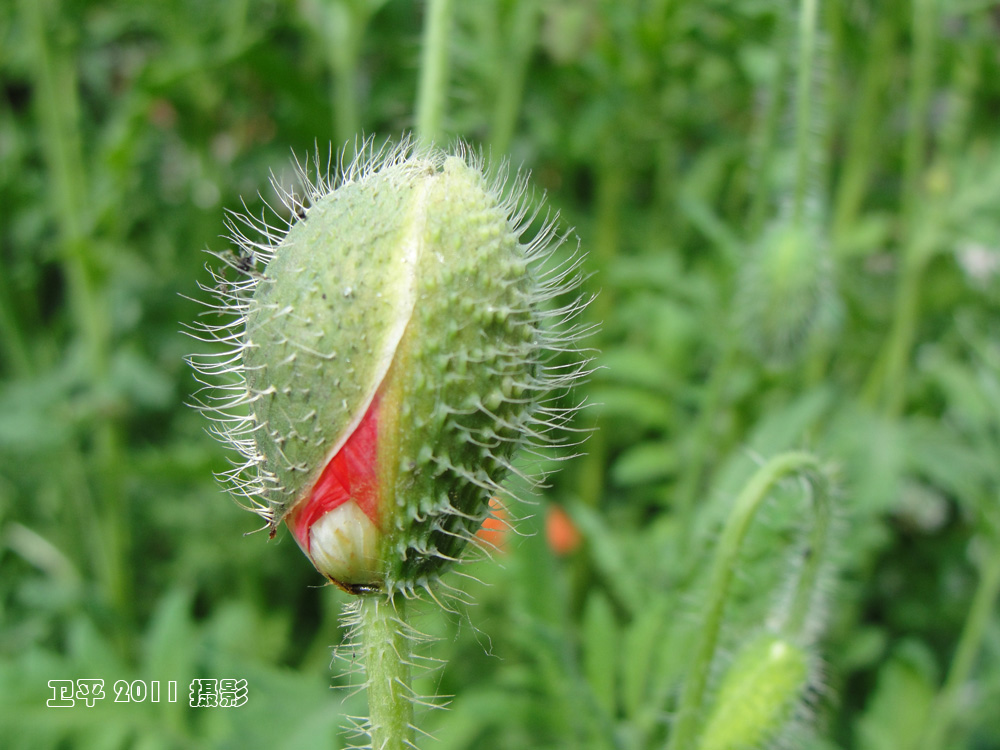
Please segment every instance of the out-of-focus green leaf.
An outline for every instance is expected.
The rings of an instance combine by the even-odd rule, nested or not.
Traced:
[[[598,590],[594,592],[588,597],[582,623],[582,644],[584,672],[597,701],[608,717],[613,717],[617,711],[618,656],[619,630],[610,604],[605,596]]]
[[[935,671],[932,656],[924,644],[916,641],[909,641],[898,646],[879,671],[877,686],[856,726],[856,747],[860,750],[908,750],[916,747],[923,733],[924,720],[931,708],[935,692]]]
[[[629,449],[616,460],[612,468],[612,475],[616,483],[626,487],[647,484],[663,480],[675,473],[679,460],[676,445],[672,442],[643,442]]]

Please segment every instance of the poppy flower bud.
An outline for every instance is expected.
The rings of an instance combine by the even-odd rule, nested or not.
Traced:
[[[769,229],[748,255],[740,276],[736,299],[736,310],[744,339],[753,353],[774,367],[793,362],[806,350],[806,344],[814,333],[832,330],[838,319],[838,304],[833,278],[833,270],[824,246],[822,235],[810,224],[782,220]]]
[[[480,161],[464,152],[416,151],[407,142],[389,152],[367,153],[344,172],[309,186],[305,200],[283,191],[286,206],[297,216],[281,231],[242,215],[230,224],[242,254],[227,262],[245,275],[235,286],[218,273],[216,297],[230,324],[206,329],[235,347],[216,358],[191,358],[200,373],[231,378],[227,392],[206,397],[202,406],[221,420],[219,434],[238,449],[244,460],[227,477],[272,529],[285,520],[303,551],[329,580],[354,593],[409,591],[432,584],[449,562],[457,560],[489,513],[491,496],[509,494],[504,484],[519,448],[552,445],[577,407],[555,403],[586,371],[587,361],[576,352],[584,327],[571,322],[586,305],[580,297],[559,307],[552,301],[578,286],[580,257],[573,252],[559,264],[551,256],[562,243],[550,221],[529,242],[522,241],[528,223],[519,179],[510,198],[501,179],[487,180]],[[256,228],[268,241],[252,242],[240,228]]]
[[[810,660],[808,651],[786,638],[771,634],[762,634],[745,645],[721,678],[714,709],[707,718],[698,750],[740,750],[760,747],[777,736],[794,718],[796,708],[801,704],[809,680]]]

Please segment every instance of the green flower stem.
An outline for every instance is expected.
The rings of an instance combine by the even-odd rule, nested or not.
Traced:
[[[622,209],[628,194],[629,175],[619,162],[610,159],[602,161],[596,186],[594,227],[592,231],[591,258],[601,272],[609,270],[620,253]],[[599,506],[604,491],[609,443],[606,431],[599,428],[599,423],[591,421],[590,426],[595,428],[587,444],[587,451],[578,464],[576,490],[578,500],[584,507],[595,509]],[[594,572],[585,556],[577,556],[573,568],[571,601],[581,607],[591,584]],[[588,320],[598,323],[612,318],[614,307],[614,289],[605,288],[595,299],[587,311]]]
[[[796,106],[795,181],[793,205],[793,221],[798,225],[803,221],[809,189],[810,163],[810,154],[815,137],[812,125],[812,91],[814,83],[814,60],[816,44],[816,21],[818,0],[802,0],[800,7],[798,37],[799,42],[796,93]]]
[[[990,556],[984,563],[979,582],[946,681],[936,699],[923,734],[920,750],[941,750],[946,747],[947,734],[955,714],[960,690],[967,682],[972,670],[975,658],[980,649],[1000,594],[1000,545],[994,539]]]
[[[800,635],[808,636],[809,619],[814,617],[816,594],[820,581],[820,576],[826,559],[831,527],[831,502],[828,496],[829,486],[818,466],[803,466],[799,471],[804,472],[809,479],[812,498],[813,522],[804,561],[802,565],[789,607],[786,620],[782,629],[785,634],[793,638]]]
[[[925,263],[912,248],[917,244],[912,242],[905,246],[895,298],[892,325],[879,362],[864,392],[864,397],[872,406],[880,402],[889,416],[896,416],[900,413],[905,399],[908,358],[916,333],[919,316],[920,289]],[[919,244],[924,245],[926,241],[918,240]]]
[[[822,470],[817,459],[812,454],[801,452],[788,452],[775,457],[757,471],[738,497],[725,525],[715,553],[708,591],[708,607],[681,697],[668,750],[688,750],[693,747],[699,731],[707,681],[715,653],[731,582],[735,573],[743,541],[754,517],[775,484],[786,476],[796,474],[805,475],[815,490],[812,503],[814,520],[811,542],[820,546],[810,549],[809,561],[803,569],[790,612],[789,627],[802,628],[807,615],[817,574],[829,528],[828,495],[824,486]]]
[[[938,0],[913,0],[913,39],[914,49],[912,57],[911,80],[908,101],[908,118],[903,157],[903,217],[907,222],[907,227],[912,229],[912,222],[922,196],[921,182],[926,158],[928,119],[933,82],[935,41],[938,30],[936,7]]]
[[[876,150],[879,146],[879,133],[885,126],[878,108],[892,77],[893,67],[889,62],[896,42],[897,29],[891,14],[882,8],[869,39],[868,57],[853,108],[854,112],[847,129],[846,154],[841,161],[842,171],[838,180],[833,210],[832,233],[835,246],[840,247],[848,230],[854,227],[877,165]]]
[[[357,138],[362,129],[358,89],[358,65],[366,30],[373,16],[386,0],[370,0],[360,3],[341,0],[331,2],[314,1],[313,14],[320,19],[329,64],[332,71],[332,100],[334,107],[334,128],[338,142],[346,144]]]
[[[756,176],[755,187],[752,191],[750,208],[748,214],[748,236],[752,238],[760,234],[771,205],[772,191],[768,189],[772,183],[771,170],[777,138],[786,97],[784,84],[789,66],[788,44],[781,44],[777,69],[770,91],[767,96],[764,112],[758,123],[754,139],[753,172]],[[779,19],[782,29],[786,24],[783,19]]]
[[[933,226],[926,216],[917,221],[928,209],[920,207],[924,192],[922,185],[927,149],[927,125],[934,71],[934,45],[937,28],[936,0],[913,0],[913,52],[908,107],[908,118],[903,157],[903,178],[900,217],[902,223],[903,249],[892,324],[881,355],[866,385],[865,396],[869,402],[881,402],[888,415],[899,414],[905,398],[909,355],[915,338],[919,315],[919,296],[923,271],[932,249]]]
[[[705,396],[692,430],[691,447],[677,486],[675,505],[678,518],[679,531],[678,542],[680,546],[677,559],[682,560],[690,557],[687,552],[693,537],[696,501],[701,491],[709,454],[715,444],[713,430],[724,402],[725,387],[729,384],[738,354],[737,340],[735,335],[729,331],[725,336],[717,364],[713,368],[704,390]]]
[[[357,138],[362,129],[358,88],[358,73],[359,61],[366,30],[373,16],[386,0],[366,0],[362,3],[349,0],[302,0],[301,7],[307,21],[307,27],[314,30],[322,43],[327,64],[331,73],[331,98],[335,139],[342,144],[348,144]]]
[[[602,273],[611,269],[620,252],[622,207],[627,196],[629,175],[620,165],[609,160],[602,162],[597,181],[591,258]],[[607,441],[602,431],[598,430],[592,437],[588,446],[587,455],[583,457],[579,469],[578,497],[587,507],[596,508],[602,496],[606,463]],[[615,303],[614,290],[606,289],[598,295],[588,310],[588,320],[599,322],[611,319]]]
[[[601,273],[610,270],[621,250],[621,231],[622,209],[628,193],[629,174],[616,159],[601,160],[597,177],[591,247],[591,258]],[[599,428],[599,423],[590,422],[595,429],[588,442],[586,454],[578,464],[577,483],[577,499],[584,507],[598,509],[604,492],[609,444],[606,431]],[[576,556],[572,572],[571,601],[575,607],[582,607],[593,579],[594,571],[586,556]],[[588,321],[599,322],[612,318],[615,297],[613,289],[603,289],[587,310]]]
[[[414,747],[413,705],[410,684],[410,643],[405,631],[405,599],[398,595],[392,599],[377,595],[361,597],[358,603],[360,617],[358,630],[364,655],[371,728],[371,746],[380,750],[401,750]]]
[[[36,113],[40,122],[45,160],[51,176],[52,194],[59,223],[61,259],[68,286],[72,317],[85,344],[91,370],[96,376],[107,357],[107,321],[93,279],[95,275],[91,244],[88,240],[84,217],[84,203],[87,190],[78,125],[79,109],[74,62],[50,45],[45,16],[45,4],[38,2],[22,2],[22,8],[37,51],[35,72],[39,93]]]
[[[357,65],[365,22],[358,18],[357,14],[345,3],[337,3],[331,6],[328,18],[327,29],[329,63],[333,71],[332,98],[334,105],[334,123],[337,140],[341,143],[347,143],[358,135],[359,129],[359,107],[357,99]]]
[[[442,128],[448,79],[449,37],[451,6],[451,0],[428,0],[424,28],[421,66],[416,114],[416,136],[425,143],[434,143],[442,137],[443,132]]]
[[[526,74],[538,32],[540,9],[538,0],[521,0],[513,10],[514,16],[508,40],[505,58],[499,68],[502,72],[499,78],[491,131],[491,146],[494,154],[501,155],[507,152],[514,132],[522,98]]]
[[[87,182],[78,122],[79,110],[75,62],[62,49],[50,43],[49,23],[59,14],[50,10],[47,3],[27,0],[20,5],[26,28],[35,46],[35,73],[38,90],[37,114],[41,127],[43,152],[51,176],[52,192],[59,224],[60,260],[69,291],[70,318],[86,354],[90,385],[98,394],[107,380],[110,360],[110,323],[105,296],[100,288],[99,271],[94,242],[90,238],[86,215]],[[100,535],[99,554],[93,561],[107,600],[124,622],[131,622],[133,608],[128,559],[129,539],[122,473],[123,460],[119,426],[110,418],[101,420],[90,437],[94,459],[87,459],[82,448],[76,448],[83,462],[93,467],[90,475],[98,502],[93,502],[88,489],[78,486],[67,488],[67,495],[80,497],[80,503],[92,506],[91,515],[99,519]],[[123,654],[129,651],[128,626],[115,629]]]
[[[620,251],[622,210],[628,189],[628,173],[612,160],[601,161],[601,167],[597,177],[591,259],[603,273],[613,266]],[[577,494],[580,501],[589,508],[596,508],[602,496],[606,464],[607,440],[602,430],[597,430],[590,439],[586,455],[581,460],[578,470],[579,480]],[[596,323],[610,318],[614,309],[614,291],[606,288],[595,299],[588,309],[588,319]]]

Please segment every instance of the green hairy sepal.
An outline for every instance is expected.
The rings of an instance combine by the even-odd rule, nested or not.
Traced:
[[[538,211],[529,213],[520,174],[508,188],[506,167],[488,172],[482,159],[460,146],[454,154],[402,144],[376,151],[368,140],[353,163],[313,182],[300,166],[305,196],[276,186],[291,217],[278,228],[261,219],[234,213],[228,223],[240,253],[220,255],[228,267],[215,273],[215,307],[228,320],[222,325],[200,327],[209,339],[230,344],[224,353],[190,359],[209,384],[199,405],[216,420],[215,431],[242,459],[222,478],[272,530],[306,502],[322,471],[377,404],[377,538],[357,581],[336,581],[390,594],[430,586],[449,562],[457,560],[489,512],[491,497],[512,496],[504,480],[517,473],[533,488],[542,478],[522,472],[514,463],[518,450],[536,451],[573,442],[568,422],[579,405],[563,406],[565,394],[589,369],[578,343],[588,327],[574,321],[590,300],[569,293],[580,284],[579,252],[552,257],[565,240],[548,217],[530,239],[525,236]]]

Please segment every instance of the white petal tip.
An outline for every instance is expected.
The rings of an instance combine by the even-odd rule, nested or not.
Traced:
[[[375,584],[378,580],[377,548],[378,534],[377,528],[356,503],[352,500],[323,515],[310,529],[310,557],[318,570],[333,580],[343,584]]]

